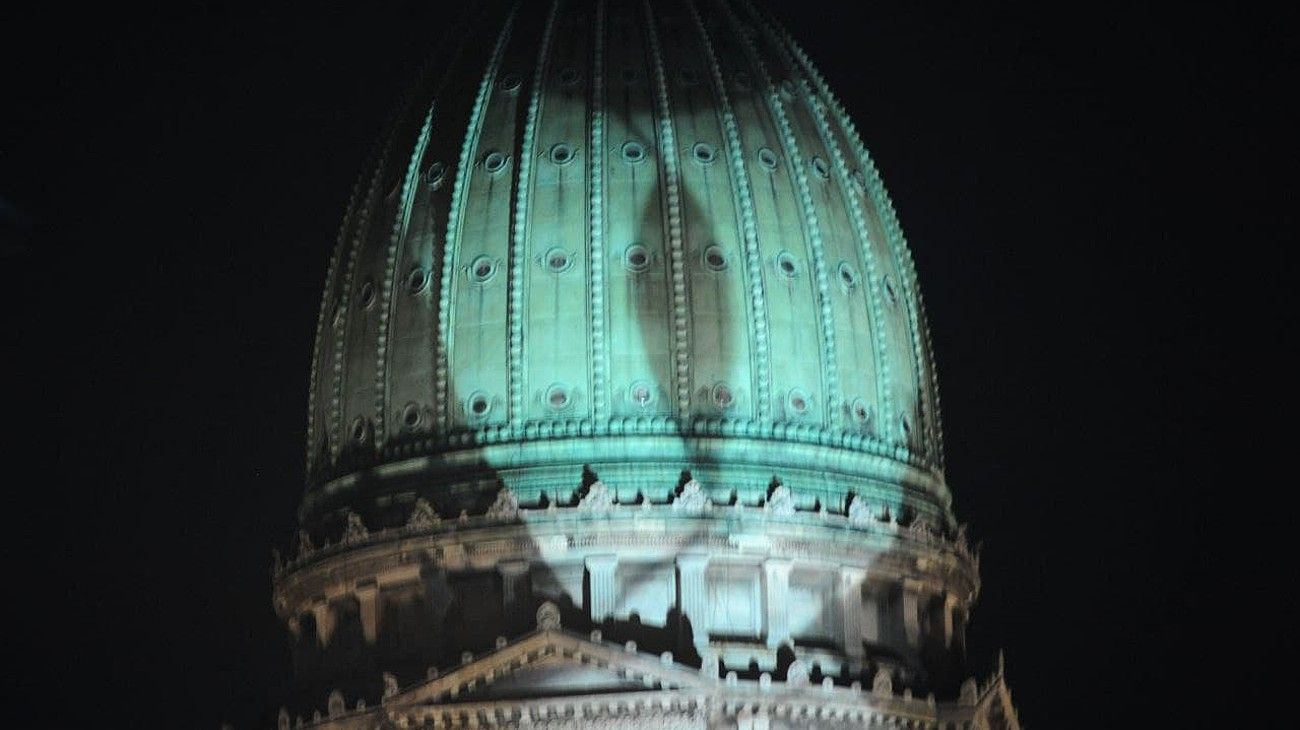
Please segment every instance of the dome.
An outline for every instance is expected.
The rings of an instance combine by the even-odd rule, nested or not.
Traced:
[[[727,493],[765,492],[774,476],[805,483],[804,497],[839,509],[850,495],[893,490],[889,498],[943,518],[949,499],[943,481],[938,401],[924,312],[909,251],[877,171],[847,116],[803,52],[786,37],[724,7],[656,9],[657,33],[639,4],[610,7],[604,20],[608,41],[596,47],[590,7],[524,7],[471,25],[415,92],[353,196],[328,271],[311,371],[306,517],[340,508],[372,509],[387,496],[442,487],[435,499],[469,499],[473,485],[501,481],[523,498],[563,498],[577,485],[564,464],[586,466],[629,499],[675,483],[683,468]]]
[[[673,668],[673,687],[735,679],[737,698],[779,677],[795,692],[819,673],[821,698],[837,684],[868,708],[897,681],[906,702],[932,691],[956,698],[965,649],[964,627],[979,587],[977,562],[949,511],[932,356],[913,264],[879,176],[846,115],[804,55],[773,23],[740,4],[579,2],[481,8],[452,38],[391,128],[352,199],[327,276],[311,375],[307,483],[295,556],[275,562],[273,604],[290,631],[296,681],[307,698],[354,696],[390,709],[407,702],[437,710],[461,691],[518,668],[501,657],[559,654]],[[561,680],[543,673],[508,685],[515,699],[552,695]],[[575,697],[591,691],[589,666],[563,668]],[[950,717],[916,699],[908,717]]]

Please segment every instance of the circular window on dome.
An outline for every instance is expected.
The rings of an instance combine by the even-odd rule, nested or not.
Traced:
[[[359,416],[353,420],[351,428],[351,434],[354,441],[359,444],[365,443],[369,435],[369,421],[363,417]]]
[[[550,272],[556,274],[562,273],[570,269],[573,264],[572,256],[567,252],[557,247],[549,250],[543,258],[543,266]]]
[[[558,79],[563,86],[574,86],[580,81],[581,77],[580,73],[575,69],[571,67],[566,67],[560,71]]]
[[[420,266],[415,266],[410,271],[407,278],[407,286],[409,294],[418,294],[426,289],[428,282],[428,274]]]
[[[758,150],[757,155],[758,162],[762,168],[770,172],[775,170],[778,164],[778,158],[775,152],[765,147]]]
[[[780,273],[788,277],[793,277],[797,275],[799,270],[794,255],[787,251],[781,251],[777,256],[775,260],[777,269]]]
[[[811,408],[811,399],[807,392],[799,388],[795,388],[788,393],[786,399],[787,412],[791,415],[797,417],[801,417],[807,414]]]
[[[818,155],[811,160],[811,166],[816,176],[822,180],[827,180],[829,177],[829,169],[825,160]]]
[[[849,292],[855,290],[859,283],[859,278],[857,273],[853,267],[847,262],[841,262],[838,267],[837,272],[839,282],[844,291]]]
[[[720,382],[715,384],[712,388],[710,394],[712,403],[720,410],[727,410],[734,406],[735,398],[733,391],[728,384]]]
[[[752,87],[752,82],[748,73],[743,70],[737,70],[733,75],[734,83],[739,89],[749,91]]]
[[[491,174],[497,174],[505,169],[508,158],[503,154],[497,151],[492,151],[485,156],[483,162],[483,166],[486,171]]]
[[[849,405],[849,414],[852,421],[860,427],[867,427],[870,423],[872,415],[871,405],[861,398],[855,398]]]
[[[639,79],[639,75],[634,68],[624,68],[621,72],[621,78],[624,84],[630,85],[636,83]]]
[[[891,278],[889,275],[885,275],[882,280],[883,286],[890,305],[897,303],[897,293]]]
[[[640,407],[645,408],[653,404],[655,400],[655,390],[648,382],[642,381],[637,381],[630,386],[628,392],[629,400],[634,404]]]
[[[468,276],[475,284],[486,284],[494,278],[498,268],[495,260],[485,255],[480,255],[473,259],[467,269]]]
[[[692,157],[698,163],[705,165],[713,163],[716,158],[716,150],[712,145],[704,142],[701,142],[694,145],[692,149]]]
[[[713,271],[724,271],[728,266],[728,260],[726,255],[722,248],[716,244],[707,247],[703,253],[703,262],[705,267]]]
[[[471,418],[481,419],[487,416],[491,409],[491,398],[485,393],[480,391],[476,391],[467,398],[465,404],[465,408],[467,415]]]
[[[368,309],[374,304],[376,294],[374,283],[368,280],[362,286],[359,293],[359,303],[361,307]]]
[[[545,404],[553,411],[562,411],[570,406],[572,399],[568,387],[562,384],[554,384],[549,387],[544,396]]]
[[[425,180],[427,185],[431,188],[435,190],[440,188],[444,180],[446,171],[446,167],[444,163],[440,161],[434,161],[428,168],[425,173]]]
[[[634,164],[639,163],[644,161],[646,157],[646,151],[644,145],[636,141],[628,141],[622,145],[621,150],[622,157],[626,162]]]
[[[401,422],[406,429],[414,429],[418,427],[422,420],[421,410],[417,404],[413,402],[408,402],[403,408],[401,416]]]
[[[521,85],[521,77],[515,73],[508,73],[504,75],[499,83],[501,89],[507,92],[513,92],[518,90]]]
[[[565,143],[557,143],[551,149],[549,155],[550,160],[557,165],[566,165],[573,161],[575,154],[573,148],[569,145]]]
[[[626,249],[624,257],[624,263],[627,269],[634,272],[639,273],[646,271],[649,267],[651,262],[651,256],[649,251],[644,245],[638,244],[633,244]]]

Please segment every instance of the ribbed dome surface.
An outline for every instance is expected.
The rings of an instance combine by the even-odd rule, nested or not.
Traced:
[[[417,491],[503,481],[525,497],[552,484],[577,486],[571,465],[591,465],[611,486],[634,493],[685,468],[713,475],[702,483],[728,492],[765,489],[772,474],[809,483],[800,493],[839,509],[844,496],[881,484],[914,489],[939,512],[946,511],[938,401],[924,314],[908,249],[879,176],[850,122],[806,57],[775,25],[745,5],[726,3],[574,3],[486,4],[455,36],[381,147],[375,166],[354,194],[327,277],[312,368],[308,433],[309,513],[374,476],[420,474]],[[617,467],[642,476],[618,481],[605,475]]]

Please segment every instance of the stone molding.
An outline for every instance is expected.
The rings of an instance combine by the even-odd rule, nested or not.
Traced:
[[[1013,728],[1019,728],[1001,670],[980,687],[971,679],[955,701],[936,702],[933,697],[894,696],[888,673],[879,673],[870,692],[857,683],[847,687],[825,681],[813,684],[797,661],[784,682],[765,674],[761,680],[741,680],[731,674],[725,683],[678,662],[669,654],[657,656],[593,638],[580,637],[545,621],[546,627],[435,676],[401,688],[391,674],[384,676],[384,695],[379,706],[368,707],[360,699],[355,710],[347,711],[342,693],[331,693],[327,717],[317,712],[308,727],[336,730],[382,727],[409,728],[568,728],[715,727],[717,719],[736,724],[726,726],[758,728],[759,724],[747,724],[761,718],[776,719],[801,727],[839,726],[843,723],[880,727],[985,729],[991,706],[998,703]],[[644,685],[647,689],[518,699],[474,699],[474,692],[536,664],[590,667]],[[281,726],[287,721],[287,712],[280,713]]]

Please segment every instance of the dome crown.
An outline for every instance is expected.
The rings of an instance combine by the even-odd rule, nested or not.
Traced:
[[[588,465],[619,490],[641,490],[685,463],[739,489],[765,490],[773,473],[816,475],[823,505],[886,483],[914,489],[939,511],[947,510],[937,392],[924,314],[910,255],[879,176],[847,117],[805,55],[772,22],[731,3],[612,3],[540,3],[480,12],[415,93],[410,113],[397,120],[348,210],[328,272],[312,364],[308,433],[308,512],[328,507],[369,475],[422,474],[447,486],[480,484],[487,472],[522,496],[576,486],[557,464]]]

